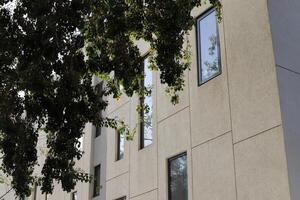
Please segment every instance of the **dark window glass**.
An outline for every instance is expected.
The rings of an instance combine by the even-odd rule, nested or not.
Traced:
[[[141,98],[140,102],[142,106],[144,103],[144,106],[141,113],[140,134],[140,147],[141,149],[152,144],[153,140],[153,99],[151,94],[153,82],[152,72],[149,68],[149,58],[144,59],[144,79],[142,83],[141,84],[143,88],[144,92],[144,94]]]
[[[73,192],[72,191],[71,198],[73,200],[78,200],[77,191]]]
[[[97,137],[101,135],[101,127],[97,127],[96,125],[96,128],[95,137]]]
[[[220,49],[219,40],[219,36],[215,10],[211,10],[205,14],[197,19],[197,39],[198,45],[197,43],[198,55],[198,80],[199,84],[203,83],[211,79],[221,73]]]
[[[94,197],[100,195],[100,190],[101,188],[100,183],[100,179],[101,167],[102,166],[98,165],[94,168],[94,182],[93,195]]]
[[[187,170],[187,157],[185,153],[169,159],[168,162],[168,186],[169,200],[188,200],[188,191]]]
[[[117,161],[122,159],[124,158],[125,144],[125,138],[124,133],[120,132],[122,131],[118,131],[116,132],[117,136],[117,150],[116,148],[117,152],[116,159]]]

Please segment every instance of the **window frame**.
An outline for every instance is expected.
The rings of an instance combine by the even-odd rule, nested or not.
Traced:
[[[217,38],[218,38],[217,43],[217,48],[219,49],[218,54],[218,58],[219,72],[215,74],[208,79],[204,81],[202,81],[202,73],[201,54],[201,36],[199,24],[199,22],[214,12],[216,12],[216,9],[212,7],[211,7],[197,17],[195,21],[196,41],[196,45],[197,69],[197,80],[198,86],[200,86],[208,82],[213,79],[222,74],[222,70],[221,51],[220,36],[220,32],[217,20],[216,23],[216,24]],[[201,75],[200,73],[201,71]]]
[[[77,191],[73,191],[71,194],[71,200],[78,200],[74,198],[74,194],[77,194],[78,195]]]
[[[96,186],[97,188],[96,182],[98,182],[97,179],[96,174],[96,170],[99,169],[99,186],[100,188],[101,186],[101,164],[99,164],[95,166],[94,169],[94,175],[93,190],[93,197],[96,197],[100,195],[100,189],[99,187],[99,191],[97,193],[97,189]]]
[[[152,141],[150,145],[145,146],[145,132],[144,128],[145,124],[141,119],[144,119],[144,110],[142,106],[144,104],[145,100],[145,96],[144,95],[139,97],[139,104],[141,107],[142,108],[140,113],[139,114],[139,129],[140,127],[139,134],[139,150],[145,149],[153,144],[153,132],[154,130],[152,128]],[[146,53],[143,57],[143,65],[141,66],[142,70],[142,74],[144,77],[145,73],[145,60],[148,59],[149,59],[149,53]],[[143,90],[145,86],[144,82],[144,79],[140,81],[140,86],[141,86]],[[153,70],[152,73],[152,85],[154,85],[153,80]],[[154,100],[151,95],[152,101],[152,107],[153,105],[153,100]],[[152,127],[154,122],[152,117]]]
[[[143,110],[142,106],[144,102],[144,97],[140,97],[139,101],[141,108],[140,114],[139,115],[140,119],[140,123],[138,124],[140,124],[139,139],[139,150],[141,150],[147,147],[146,145],[145,147],[145,143],[144,139],[145,137],[144,133],[145,135],[144,127],[145,125],[143,120],[141,120],[144,116],[144,108]]]
[[[101,127],[95,126],[95,138],[99,138],[97,137],[101,136],[102,132]]]
[[[118,130],[115,131],[116,135],[116,142],[117,140],[116,147],[116,157],[115,161],[119,161],[123,159],[124,159],[125,155],[125,135],[123,136],[124,138],[124,148],[123,157],[121,157],[121,143],[120,145],[121,139],[121,132],[120,134]]]
[[[186,165],[187,167],[188,161],[187,152],[182,152],[184,153],[181,153],[167,159],[167,184],[168,196],[168,200],[172,200],[171,197],[170,182],[171,184],[171,167],[170,163],[175,160],[181,157],[186,156]],[[188,180],[188,170],[186,167],[187,172],[187,182]],[[188,187],[187,185],[187,189],[188,191]]]

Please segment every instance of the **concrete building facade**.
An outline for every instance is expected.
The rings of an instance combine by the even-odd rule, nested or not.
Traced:
[[[199,67],[197,49],[197,37],[196,24],[188,36],[191,45],[192,61],[191,69],[185,73],[186,86],[180,97],[180,103],[174,106],[171,104],[164,91],[165,87],[160,82],[158,72],[153,72],[153,143],[145,148],[139,149],[139,129],[133,141],[125,142],[125,158],[117,162],[115,158],[117,141],[114,130],[106,130],[105,137],[107,145],[106,172],[106,181],[101,183],[106,185],[105,196],[101,199],[114,200],[124,197],[131,200],[171,200],[168,191],[168,159],[185,152],[187,156],[188,200],[212,199],[233,200],[296,200],[300,199],[299,193],[300,181],[299,154],[300,150],[299,127],[300,82],[299,77],[300,68],[297,56],[300,52],[299,45],[300,39],[298,23],[300,19],[299,11],[300,2],[295,0],[252,0],[248,1],[232,0],[223,0],[223,21],[218,24],[220,48],[221,68],[221,73],[201,85],[197,77]],[[139,103],[139,97],[128,98],[124,96],[120,101],[111,100],[107,113],[111,117],[117,116],[125,120],[133,129],[139,122],[139,117],[136,111],[136,107]],[[193,10],[192,15],[196,18],[203,16],[209,11],[211,5],[204,5]],[[146,56],[150,46],[142,42],[138,42],[142,54]]]
[[[117,161],[118,142],[116,130],[103,128],[100,135],[96,137],[96,128],[89,123],[86,128],[83,145],[85,155],[77,166],[94,175],[94,168],[100,164],[100,195],[94,195],[94,183],[79,183],[75,190],[78,200],[118,200],[126,197],[127,200],[171,200],[169,186],[169,158],[185,153],[186,157],[187,183],[187,200],[300,200],[300,174],[300,65],[298,59],[300,52],[300,0],[223,0],[223,19],[218,25],[219,60],[220,72],[207,81],[199,84],[199,33],[196,24],[188,37],[191,47],[191,69],[185,73],[185,88],[180,95],[180,102],[173,107],[165,93],[165,86],[160,83],[159,72],[152,71],[152,106],[152,144],[144,148],[140,149],[140,136],[139,115],[136,111],[136,107],[141,102],[138,96],[130,98],[124,96],[119,100],[109,99],[110,104],[104,115],[121,118],[133,129],[137,127],[133,141],[125,141],[123,158]],[[60,191],[59,186],[48,199],[59,200],[72,200],[72,195]],[[192,11],[193,16],[200,19],[208,13],[211,8],[207,3]],[[146,56],[149,50],[149,45],[139,40],[138,45],[142,54]],[[37,196],[38,200],[46,198],[43,196]]]

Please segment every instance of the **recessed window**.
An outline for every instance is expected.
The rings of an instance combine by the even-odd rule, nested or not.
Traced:
[[[101,127],[96,126],[95,137],[97,137],[101,135]]]
[[[71,196],[71,200],[78,200],[78,198],[77,191],[73,191],[75,192],[72,192]]]
[[[81,136],[78,140],[79,144],[79,148],[82,152],[83,148],[84,136]]]
[[[188,192],[187,163],[187,158],[186,153],[184,153],[169,159],[168,162],[168,193],[169,199],[167,200],[188,200]]]
[[[125,136],[123,132],[119,130],[117,131],[116,132],[117,141],[116,150],[116,161],[120,160],[124,158],[125,146]]]
[[[101,166],[102,165],[97,165],[94,169],[94,181],[93,194],[94,198],[95,196],[99,196],[100,194],[100,188],[101,190],[100,182]]]
[[[198,71],[198,84],[200,85],[209,80],[213,78],[221,73],[221,66],[220,47],[218,27],[217,22],[216,16],[216,12],[213,8],[206,13],[197,19],[197,37]]]
[[[140,113],[141,113],[140,120],[140,149],[141,149],[150,145],[153,141],[153,100],[151,92],[152,91],[153,81],[152,72],[149,68],[149,57],[144,60],[143,72],[144,78],[141,84],[142,85],[143,95],[140,99],[140,104],[142,109]]]

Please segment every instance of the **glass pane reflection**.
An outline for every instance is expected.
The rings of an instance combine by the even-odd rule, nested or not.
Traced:
[[[125,146],[125,137],[124,133],[123,133],[119,131],[116,132],[117,136],[117,155],[116,159],[117,161],[122,159],[124,158]]]
[[[101,167],[102,166],[98,165],[94,168],[94,182],[93,195],[94,197],[100,195],[100,179]]]
[[[153,129],[152,131],[153,125],[153,108],[152,93],[151,95],[153,81],[152,78],[152,72],[149,68],[149,58],[144,59],[144,79],[143,86],[148,92],[145,93],[143,100],[145,108],[143,110],[143,116],[141,135],[141,148],[143,148],[151,144],[152,144],[153,140]]]
[[[186,154],[182,154],[182,155],[169,159],[168,163],[169,165],[169,200],[188,200],[188,191],[187,170],[187,158]]]
[[[220,56],[219,41],[219,37],[216,18],[216,12],[212,11],[207,15],[198,19],[197,23],[198,31],[198,57],[200,66],[199,70],[199,78],[201,83],[205,82],[220,73]]]

